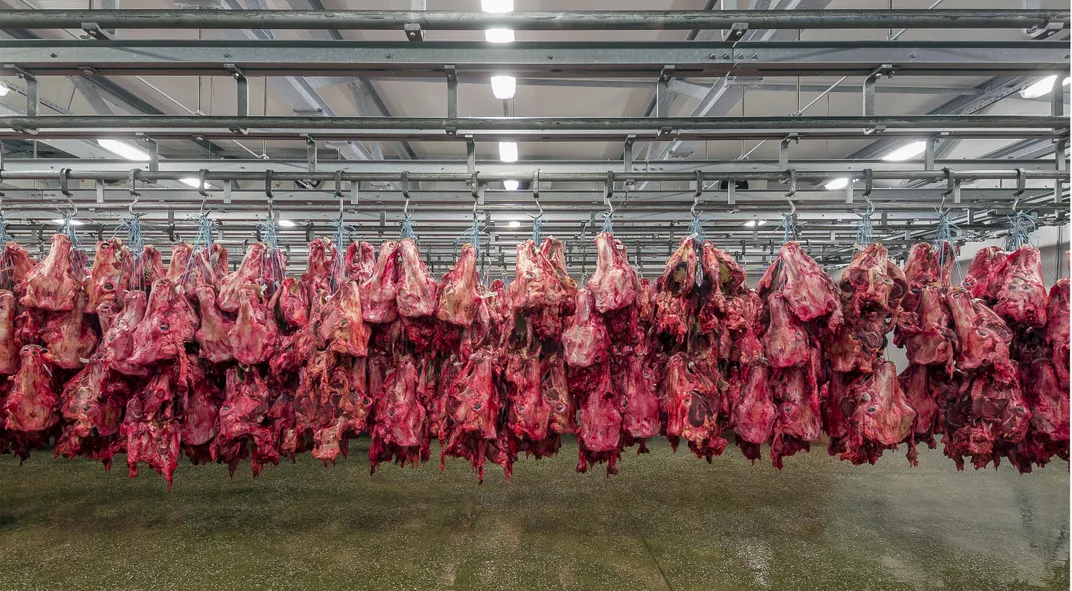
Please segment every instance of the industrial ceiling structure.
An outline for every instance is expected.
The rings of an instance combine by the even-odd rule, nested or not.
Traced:
[[[707,238],[757,270],[787,238],[796,237],[818,261],[833,268],[852,258],[862,218],[869,218],[873,237],[901,257],[912,243],[934,239],[943,213],[961,243],[1002,236],[1015,212],[1027,212],[1038,226],[1068,224],[1068,90],[1070,14],[1067,5],[1048,0],[1014,10],[997,1],[875,2],[868,0],[638,1],[586,3],[587,12],[556,0],[390,1],[374,12],[349,0],[150,0],[134,6],[66,0],[0,0],[0,189],[7,234],[27,246],[45,248],[58,220],[73,214],[86,241],[113,235],[131,213],[140,214],[146,242],[193,241],[198,213],[209,211],[235,263],[272,211],[292,265],[303,266],[304,246],[313,236],[335,236],[339,216],[357,239],[376,242],[398,236],[404,213],[411,216],[423,253],[435,272],[446,271],[476,217],[486,272],[495,276],[512,270],[515,246],[532,234],[533,220],[566,243],[568,266],[580,276],[595,269],[594,233],[610,225],[642,273],[654,274],[697,217]]]

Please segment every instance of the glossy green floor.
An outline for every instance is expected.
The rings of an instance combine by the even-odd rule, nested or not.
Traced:
[[[151,472],[129,482],[123,460],[108,474],[97,464],[48,459],[41,453],[21,467],[11,456],[0,458],[0,589],[615,589],[731,590],[744,589],[1069,589],[1069,474],[1063,461],[1025,477],[1009,469],[957,473],[938,451],[924,452],[918,469],[909,469],[902,454],[885,456],[876,467],[854,467],[831,459],[822,451],[790,458],[781,473],[764,464],[752,467],[733,449],[710,465],[658,442],[649,457],[626,456],[618,476],[606,480],[602,473],[574,474],[576,444],[570,443],[556,459],[519,462],[509,487],[493,466],[485,483],[479,487],[466,462],[454,461],[443,474],[433,464],[406,470],[386,466],[374,476],[368,475],[367,440],[359,440],[350,459],[326,470],[310,456],[270,470],[254,482],[245,469],[231,481],[223,467],[180,466],[172,492]]]

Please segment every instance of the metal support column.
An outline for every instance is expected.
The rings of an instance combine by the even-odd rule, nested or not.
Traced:
[[[445,65],[445,70],[447,81],[447,118],[456,118],[458,115],[458,82],[456,68],[452,65]]]
[[[665,118],[669,117],[669,110],[671,102],[669,84],[675,67],[671,65],[667,65],[663,67],[658,80],[656,98],[656,113],[658,118]]]
[[[226,69],[231,72],[234,79],[237,85],[237,112],[239,116],[249,116],[249,103],[248,80],[241,70],[233,64],[226,64]]]
[[[1051,115],[1056,116],[1064,116],[1064,106],[1066,90],[1063,81],[1062,74],[1058,74],[1054,82],[1054,86],[1051,95]],[[1063,138],[1057,140],[1055,144],[1055,162],[1057,170],[1064,172],[1067,168],[1066,158],[1068,146],[1068,139]],[[1060,203],[1063,197],[1063,188],[1060,175],[1054,181],[1054,203]]]

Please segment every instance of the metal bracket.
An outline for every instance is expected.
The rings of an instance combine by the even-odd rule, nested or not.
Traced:
[[[408,40],[412,42],[423,42],[425,39],[425,32],[423,31],[418,23],[405,23],[403,29]]]
[[[224,182],[223,203],[227,205],[231,204],[233,185],[233,180],[227,180]]]
[[[735,205],[736,179],[729,179],[727,182],[727,204],[731,206]]]
[[[791,133],[780,142],[779,151],[779,169],[785,169],[789,168],[789,156],[788,158],[789,143],[792,142],[799,144],[799,133]]]
[[[863,170],[864,174],[865,188],[863,195],[864,198],[869,198],[872,192],[873,188],[873,169],[868,168]]]
[[[223,67],[231,73],[237,85],[237,112],[239,117],[244,117],[249,115],[249,103],[248,80],[244,74],[235,64],[227,63]]]
[[[954,172],[949,168],[947,167],[942,169],[946,179],[946,190],[942,192],[943,200],[952,193],[955,204],[961,204],[961,193],[959,180],[955,178]]]
[[[863,85],[862,100],[863,98],[862,114],[866,117],[874,116],[875,112],[875,88],[877,80],[880,76],[892,77],[894,72],[894,68],[892,64],[883,64],[865,78]]]
[[[669,116],[670,96],[669,84],[676,66],[670,65],[664,65],[660,73],[657,86],[656,101],[657,112],[656,116],[659,118],[666,118]]]
[[[316,172],[318,160],[318,146],[316,141],[310,136],[306,135],[305,138],[307,149],[307,168],[309,172]]]
[[[148,170],[151,172],[159,172],[159,147],[158,143],[155,139],[146,137],[144,138],[148,148],[149,156],[149,161]]]
[[[729,31],[725,35],[725,41],[734,42],[739,41],[749,29],[748,23],[745,23],[733,23]]]
[[[924,158],[925,170],[934,170],[935,156],[935,148],[938,140],[935,138],[930,138],[926,140]]]
[[[467,170],[468,174],[472,175],[476,173],[475,165],[476,161],[475,141],[472,135],[465,136],[466,143],[467,165]]]
[[[105,31],[99,27],[98,23],[92,22],[82,22],[80,28],[90,37],[97,40],[111,40],[111,38],[106,31]]]
[[[99,204],[103,204],[105,195],[105,185],[103,179],[95,179],[96,202]]]
[[[630,134],[626,136],[623,153],[624,171],[628,173],[632,172],[633,166],[633,149],[635,141],[635,135]],[[632,180],[627,182],[632,183]]]
[[[454,65],[445,65],[444,68],[447,80],[447,118],[458,118],[458,82],[456,68]]]
[[[27,85],[26,102],[26,117],[35,117],[39,116],[40,106],[40,93],[38,80],[35,76],[16,66],[6,64],[5,69],[13,70],[17,73],[17,77],[26,81]]]

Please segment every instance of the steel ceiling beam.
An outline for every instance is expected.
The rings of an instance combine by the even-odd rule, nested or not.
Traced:
[[[1020,29],[1072,24],[1069,10],[974,9],[962,10],[829,10],[627,11],[540,12],[536,11],[501,13],[431,11],[297,11],[251,10],[239,14],[214,11],[184,10],[110,10],[0,11],[0,28],[43,29],[68,28],[80,29],[87,22],[108,29],[248,29],[403,30],[406,25],[417,25],[424,30],[482,30],[498,27],[516,30],[657,30],[730,29],[741,22],[751,29],[884,29],[888,28],[939,29]]]
[[[508,71],[515,75],[552,74],[558,77],[656,77],[667,64],[673,65],[675,77],[716,76],[866,76],[883,64],[895,63],[897,75],[956,76],[1066,72],[1069,64],[1067,41],[993,42],[984,40],[967,42],[951,41],[841,42],[832,41],[652,42],[518,42],[502,48],[474,42],[383,42],[261,39],[241,40],[142,40],[0,40],[0,73],[15,74],[18,68],[39,76],[62,75],[166,75],[173,76],[230,75],[236,67],[246,76],[337,76],[345,74],[366,77],[444,76],[448,64],[466,76]]]

